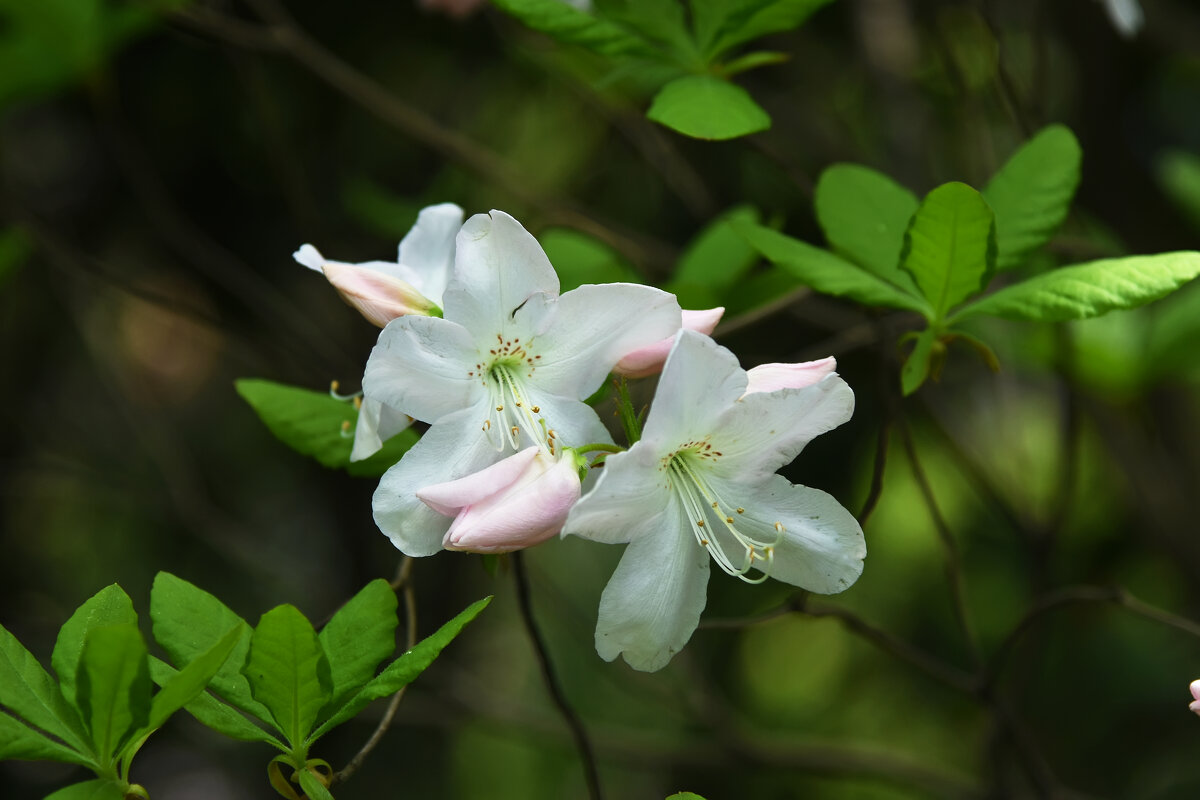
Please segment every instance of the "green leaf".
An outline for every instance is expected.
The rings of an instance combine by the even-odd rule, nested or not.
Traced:
[[[790,59],[790,54],[774,51],[753,51],[721,64],[717,73],[721,76],[727,78],[756,68],[784,63]]]
[[[309,745],[335,727],[354,717],[373,700],[391,695],[410,683],[433,662],[443,649],[457,636],[464,626],[475,618],[493,600],[490,596],[474,603],[435,632],[393,661],[384,671],[365,686],[314,731],[308,740]]]
[[[243,630],[240,625],[231,628],[211,649],[194,659],[181,670],[164,683],[160,691],[154,696],[146,729],[148,733],[161,727],[172,714],[192,701],[206,688],[213,677],[229,657],[242,638]]]
[[[905,396],[913,394],[927,379],[930,372],[932,348],[937,337],[935,331],[931,328],[927,328],[917,336],[914,348],[905,361],[901,371],[901,379],[902,391]]]
[[[1200,252],[1181,251],[1154,255],[1108,259],[1060,268],[1002,289],[959,310],[952,319],[957,320],[981,314],[1019,320],[1054,322],[1095,317],[1113,310],[1134,308],[1164,296],[1200,274]]]
[[[119,750],[127,734],[144,726],[148,718],[151,704],[151,685],[147,660],[148,654],[142,635],[135,624],[124,623],[94,628],[88,632],[81,655],[77,679],[77,702],[87,721],[97,755],[102,763],[110,760]]]
[[[136,625],[137,617],[130,599],[118,585],[112,584],[85,601],[61,627],[52,653],[51,664],[58,677],[62,695],[68,703],[76,704],[76,679],[81,655],[87,635],[93,628],[127,623]]]
[[[566,292],[584,284],[592,284],[618,282],[640,282],[641,278],[623,257],[609,246],[591,236],[569,228],[552,228],[540,232],[538,239],[559,277],[562,292]]]
[[[124,800],[125,793],[122,784],[111,779],[94,779],[85,782],[74,784],[59,790],[48,796],[43,800]]]
[[[0,625],[0,704],[33,725],[63,740],[75,748],[85,752],[88,748],[86,732],[77,712],[63,697],[58,685],[40,664],[7,629]]]
[[[994,270],[995,256],[995,227],[993,213],[979,193],[965,184],[952,182],[938,187],[929,193],[913,217],[905,234],[901,265],[913,278],[933,307],[936,320],[942,318],[948,309],[985,287]]]
[[[706,308],[725,304],[725,295],[739,283],[759,259],[757,251],[729,225],[731,221],[759,222],[759,213],[751,206],[739,206],[727,211],[708,224],[686,247],[677,264],[672,278],[665,288],[678,296],[680,304],[688,308]]]
[[[308,769],[299,770],[297,774],[300,786],[309,800],[334,800],[333,796],[325,785]]]
[[[691,792],[679,792],[668,797],[666,800],[706,800],[701,796]]]
[[[34,730],[8,714],[0,712],[0,759],[49,760],[76,764],[95,769],[97,765],[88,757]]]
[[[1047,242],[1065,219],[1080,179],[1082,151],[1073,133],[1064,125],[1051,125],[1042,130],[1018,150],[993,177],[982,194],[994,212],[996,222],[997,268],[1007,269],[1020,264],[1030,252]]]
[[[675,63],[685,68],[702,68],[705,63],[701,58],[684,17],[683,5],[677,0],[636,0],[636,2],[605,4],[596,9],[599,15],[617,24],[634,30],[644,39],[658,46],[658,59]]]
[[[833,254],[760,225],[734,222],[730,224],[767,259],[786,269],[817,292],[846,297],[867,306],[882,306],[916,311],[928,316],[931,312],[927,301],[890,282]]]
[[[264,614],[254,631],[243,673],[248,680],[254,697],[268,709],[281,732],[293,747],[299,746],[311,729],[321,708],[329,701],[331,694],[330,666],[312,624],[292,605],[281,605]]]
[[[256,725],[232,707],[221,702],[205,692],[201,692],[190,702],[185,705],[185,709],[204,725],[228,737],[243,741],[265,742],[285,752],[289,752],[289,748],[275,736]],[[180,672],[164,662],[152,657],[150,661],[151,678],[162,687]]]
[[[559,41],[584,47],[602,55],[611,56],[634,55],[653,56],[656,52],[644,40],[622,27],[579,10],[560,0],[492,0],[494,5],[532,29],[545,33]]]
[[[264,721],[269,721],[270,715],[266,708],[254,700],[248,683],[241,672],[250,645],[251,629],[247,623],[212,595],[169,573],[159,572],[156,576],[151,591],[150,610],[154,638],[175,663],[182,665],[190,663],[215,647],[232,627],[241,631],[240,638],[228,658],[217,671],[211,681],[212,688],[231,704]]]
[[[710,0],[706,5],[717,4],[727,6],[729,10],[721,24],[700,41],[703,52],[711,58],[738,45],[768,34],[790,30],[799,26],[813,13],[832,0],[729,0],[725,2]],[[697,0],[693,0],[694,11],[698,4]]]
[[[410,428],[393,436],[384,442],[382,447],[379,451],[368,458],[357,462],[348,462],[345,467],[348,474],[357,477],[379,477],[398,461],[420,439],[420,434]]]
[[[336,708],[374,677],[377,666],[395,650],[395,630],[398,624],[396,594],[387,581],[377,579],[372,581],[335,613],[319,634],[321,646],[329,661],[333,693],[330,705]]]
[[[709,140],[726,140],[769,129],[771,122],[769,115],[740,87],[715,77],[704,75],[690,75],[670,81],[655,96],[647,113],[648,118],[688,136]]]
[[[910,276],[899,268],[906,229],[921,203],[914,194],[886,176],[870,168],[853,164],[834,164],[822,173],[816,186],[814,204],[819,223],[832,249],[879,276],[915,295],[919,291]]]

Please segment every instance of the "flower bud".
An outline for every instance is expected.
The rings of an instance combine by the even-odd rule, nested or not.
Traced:
[[[1189,706],[1190,710],[1200,715],[1200,680],[1195,680],[1190,685],[1190,689],[1193,699]]]
[[[317,249],[306,243],[294,255],[295,260],[311,269],[322,271],[331,284],[336,288],[346,302],[358,310],[369,322],[380,327],[401,316],[412,314],[428,316],[438,312],[437,305],[406,281],[385,271],[386,267],[396,267],[385,262],[372,262],[357,264],[325,260]]]
[[[613,373],[629,378],[638,378],[658,374],[662,368],[674,342],[674,336],[639,349],[624,356],[613,369]],[[682,329],[697,331],[706,335],[711,334],[719,322],[725,310],[722,306],[713,309],[699,310],[682,310]]]
[[[760,365],[747,371],[748,385],[743,396],[760,392],[770,392],[782,389],[799,389],[815,384],[836,370],[836,360],[831,356],[816,361],[793,363],[772,363]]]
[[[530,447],[477,472],[457,480],[425,487],[416,492],[418,498],[437,512],[455,518],[442,541],[445,549],[487,553],[507,552],[525,548],[549,539],[560,531],[570,509],[580,496],[581,485],[575,460],[569,451],[558,458],[537,447]]]

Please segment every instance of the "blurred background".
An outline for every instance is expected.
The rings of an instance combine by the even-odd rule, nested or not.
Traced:
[[[621,549],[556,540],[527,553],[535,614],[564,687],[593,739],[607,798],[659,798],[683,789],[718,798],[1103,797],[1191,798],[1200,793],[1200,721],[1187,711],[1189,681],[1200,675],[1200,555],[1194,501],[1200,489],[1200,286],[1137,311],[1059,327],[993,322],[980,328],[1003,364],[996,375],[968,348],[951,349],[941,381],[899,400],[897,336],[916,321],[812,294],[710,224],[731,209],[777,222],[791,235],[822,245],[811,196],[819,172],[836,161],[870,164],[921,195],[947,179],[981,185],[1021,142],[1050,121],[1071,126],[1084,150],[1083,178],[1072,215],[1031,269],[1115,255],[1200,247],[1200,7],[1186,0],[1143,0],[1144,25],[1124,35],[1113,20],[1114,1],[836,0],[798,28],[763,42],[789,60],[738,78],[775,120],[770,131],[721,144],[687,139],[645,119],[646,81],[531,32],[493,9],[399,2],[68,0],[0,0],[0,324],[4,375],[0,621],[44,660],[69,612],[101,587],[119,581],[145,619],[152,577],[165,569],[212,592],[248,620],[285,601],[321,621],[371,578],[393,576],[401,558],[370,519],[374,481],[323,468],[277,442],[232,388],[235,378],[261,377],[322,391],[334,379],[354,391],[377,332],[290,255],[305,241],[340,261],[389,260],[422,205],[453,200],[470,214],[500,207],[538,234],[568,287],[585,281],[635,279],[675,288],[686,307],[727,306],[719,339],[749,365],[833,355],[859,398],[854,420],[813,443],[784,474],[863,510],[882,456],[882,491],[865,527],[869,555],[863,578],[843,595],[809,602],[778,582],[751,587],[714,573],[703,627],[666,670],[648,676],[598,659],[591,643],[598,598]],[[478,556],[446,553],[417,561],[413,574],[422,636],[484,594],[497,600],[408,691],[391,732],[337,796],[519,800],[585,796],[577,752],[547,694],[517,610],[509,564],[490,574]],[[131,776],[159,800],[267,798],[268,747],[222,740],[181,713],[142,750]],[[57,764],[0,763],[4,798],[39,798],[83,775]],[[946,556],[925,487],[962,557],[961,581],[982,667],[957,625]],[[374,707],[324,740],[314,753],[341,768],[368,738],[382,709]],[[694,284],[673,275],[697,250],[749,270],[735,285]]]

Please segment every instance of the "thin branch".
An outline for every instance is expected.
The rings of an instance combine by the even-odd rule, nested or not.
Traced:
[[[923,496],[946,553],[946,573],[951,586],[957,620],[972,658],[976,665],[982,665],[982,657],[979,644],[970,622],[961,557],[957,543],[938,506],[930,484],[919,459],[908,425],[901,416],[899,428],[903,444],[912,468],[914,477]]]
[[[343,769],[334,775],[331,783],[335,783],[345,781],[358,771],[366,759],[379,743],[391,725],[407,689],[405,685],[393,695],[379,723],[365,744]],[[416,601],[411,575],[415,559],[406,555],[401,562],[396,575],[390,584],[394,590],[401,590],[405,611],[405,650],[410,650],[416,645],[417,637]]]
[[[601,800],[602,794],[594,751],[581,721],[566,699],[550,662],[545,643],[533,617],[530,594],[530,586],[523,559],[523,553],[517,551],[511,554],[516,583],[518,603],[522,620],[533,644],[535,652],[545,683],[553,701],[570,730],[581,758],[588,790],[590,800]]]

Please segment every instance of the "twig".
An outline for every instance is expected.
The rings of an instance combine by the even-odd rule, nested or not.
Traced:
[[[397,691],[392,697],[379,723],[365,744],[343,769],[334,775],[331,783],[345,781],[355,773],[378,744],[391,725],[407,689],[407,685]],[[412,649],[416,643],[417,635],[416,602],[411,576],[415,559],[406,555],[401,562],[394,579],[390,583],[393,589],[401,591],[405,609],[405,632],[406,650]]]
[[[938,506],[930,484],[918,457],[911,433],[905,420],[901,417],[899,426],[901,438],[915,478],[928,508],[938,534],[946,552],[946,573],[951,586],[957,620],[972,658],[977,666],[982,664],[981,651],[969,618],[960,552],[953,535],[943,517]]]
[[[581,758],[588,790],[590,800],[601,800],[602,796],[595,756],[586,732],[578,716],[568,703],[551,665],[545,643],[533,617],[530,594],[530,587],[521,551],[512,553],[512,562],[516,583],[518,603],[522,620],[533,644],[535,652],[545,683],[553,701],[570,730]]]

